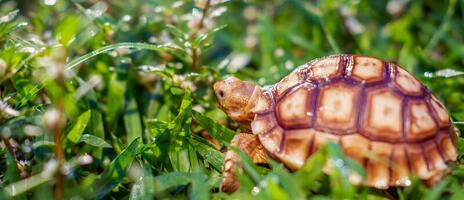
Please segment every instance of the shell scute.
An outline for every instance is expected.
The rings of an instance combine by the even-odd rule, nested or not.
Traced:
[[[340,136],[333,134],[317,131],[316,131],[313,129],[311,129],[312,132],[313,130],[315,134],[313,146],[311,150],[312,152],[316,152],[323,147],[323,145],[329,142],[333,142],[334,143],[339,144],[340,138]]]
[[[356,108],[360,92],[360,88],[351,86],[342,82],[333,84],[323,87],[320,91],[318,97],[316,126],[321,129],[328,129],[332,131],[340,134],[344,134],[352,132],[356,130],[357,108]]]
[[[307,74],[309,79],[311,80],[315,80],[332,79],[336,77],[341,76],[342,68],[341,66],[342,56],[332,56],[323,58],[313,63],[308,67],[307,68]]]
[[[393,83],[397,89],[398,88],[402,93],[413,96],[420,96],[422,93],[422,84],[408,72],[402,68],[398,66],[395,66],[393,72],[392,70],[392,75]]]
[[[282,160],[286,161],[288,167],[295,170],[301,167],[304,163],[310,152],[310,146],[314,137],[314,131],[308,131],[305,129],[298,129],[296,130],[291,130],[285,131],[285,138],[283,144],[282,150],[279,154]]]
[[[341,141],[341,145],[344,153],[359,164],[362,165],[364,162],[369,153],[370,140],[366,138],[359,134],[352,134],[348,135],[342,136]]]
[[[276,98],[280,98],[287,90],[303,82],[301,75],[301,72],[298,70],[296,70],[284,78],[278,83],[275,86],[275,90]]]
[[[403,106],[402,97],[389,90],[388,88],[375,88],[375,89],[367,91],[364,116],[362,120],[363,124],[362,129],[364,130],[363,133],[376,138],[383,138],[390,141],[400,141],[402,137],[402,127],[403,121],[402,110]]]
[[[430,113],[425,101],[421,100],[410,100],[406,106],[406,110],[407,115],[405,123],[406,132],[406,136],[409,141],[418,141],[422,139],[428,138],[432,138],[436,133],[437,129],[437,125],[436,125],[431,112]]]
[[[406,151],[407,151],[410,164],[411,170],[415,176],[426,179],[430,177],[430,173],[428,171],[426,158],[423,156],[425,155],[422,148],[420,144],[410,144],[406,145]]]
[[[283,137],[284,130],[283,129],[279,127],[275,127],[268,132],[264,134],[259,134],[258,136],[260,140],[262,145],[264,146],[267,151],[272,152],[279,152],[280,150],[280,145],[282,141]]]
[[[438,101],[436,97],[432,96],[430,99],[430,104],[432,109],[436,115],[438,120],[439,126],[442,127],[446,127],[450,126],[451,123],[450,118],[447,111],[443,105]]]
[[[410,173],[409,170],[408,162],[405,150],[404,151],[404,146],[400,144],[401,145],[395,145],[393,152],[391,163],[391,168],[390,185],[399,186],[408,186],[412,183],[408,175]]]
[[[444,157],[446,157],[447,160],[454,161],[457,159],[457,153],[453,141],[449,132],[447,131],[441,131],[438,136],[437,141],[438,146],[439,146]],[[453,130],[450,134],[454,134]]]
[[[260,113],[264,112],[269,111],[273,108],[274,104],[273,97],[271,93],[272,92],[267,91],[265,92],[263,92],[263,94],[259,96],[255,106],[252,111],[256,113]]]
[[[442,170],[446,169],[447,167],[441,156],[435,143],[435,141],[431,140],[433,141],[429,141],[423,144],[424,152],[424,153],[426,156],[428,167],[429,171]]]
[[[312,116],[312,110],[311,101],[313,92],[311,88],[308,88],[302,85],[292,91],[291,91],[282,99],[277,103],[276,108],[277,110],[276,115],[278,119],[279,124],[283,127],[288,129],[293,128],[309,128],[311,124]]]
[[[389,143],[381,142],[371,142],[371,153],[376,156],[369,159],[367,163],[368,181],[367,179],[368,184],[373,186],[377,188],[382,188],[386,189],[389,185],[389,169],[390,157],[393,149],[393,145]]]
[[[371,83],[378,82],[383,80],[384,62],[378,59],[370,57],[362,56],[353,56],[353,64],[351,74],[352,78],[358,81],[367,83]]]
[[[274,114],[272,113],[266,113],[268,114],[261,115],[257,115],[253,121],[252,120],[251,126],[253,133],[257,134],[261,134],[266,133],[273,129],[276,125],[277,127],[277,123],[275,120]]]

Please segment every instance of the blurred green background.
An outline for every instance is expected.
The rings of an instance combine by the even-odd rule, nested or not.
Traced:
[[[426,84],[448,109],[457,127],[464,131],[464,0],[426,1],[397,0],[381,1],[321,1],[278,0],[266,1],[251,0],[245,1],[207,0],[190,1],[144,0],[105,1],[91,0],[0,0],[0,130],[2,142],[0,146],[0,199],[91,199],[95,198],[116,199],[210,199],[251,199],[342,199],[365,198],[374,199],[396,198],[401,199],[463,199],[463,165],[452,163],[453,173],[434,188],[428,188],[416,179],[409,188],[394,188],[384,191],[352,186],[346,181],[347,169],[362,171],[341,153],[337,145],[330,145],[313,157],[304,168],[291,174],[281,165],[272,162],[269,167],[255,166],[250,162],[245,162],[245,171],[240,176],[241,190],[231,196],[218,192],[224,150],[235,133],[245,129],[230,120],[217,108],[211,85],[228,74],[263,85],[275,83],[295,68],[315,58],[340,53],[363,54],[398,63]],[[328,176],[320,172],[324,162],[339,159],[347,161]],[[464,143],[458,139],[459,160],[464,152]]]

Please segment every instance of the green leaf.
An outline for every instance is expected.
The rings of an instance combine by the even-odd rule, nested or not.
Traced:
[[[81,137],[81,136],[85,129],[90,119],[91,115],[91,111],[89,110],[79,116],[76,122],[71,130],[67,135],[66,138],[73,143],[77,143]]]
[[[206,129],[209,134],[216,139],[222,144],[229,144],[235,134],[234,131],[231,130],[219,124],[213,120],[196,111],[193,111],[193,117],[198,124],[205,129]]]
[[[73,42],[79,29],[80,25],[80,21],[78,17],[74,15],[70,14],[69,15],[65,15],[64,19],[62,19],[55,29],[54,33],[56,38],[61,44],[65,46],[69,46],[70,43]]]
[[[108,93],[108,98],[112,100],[108,102],[107,109],[106,121],[111,124],[114,124],[117,120],[118,116],[121,112],[123,108],[124,104],[124,96],[126,89],[126,81],[122,80],[121,79],[118,75],[117,73],[113,73],[110,78],[109,88]]]
[[[132,188],[130,193],[129,200],[150,200],[154,199],[154,178],[151,171],[148,167],[145,167],[143,176],[142,176],[138,179],[136,183],[133,184]]]
[[[18,29],[27,25],[27,23],[16,23],[15,20],[17,17],[19,13],[19,10],[15,10],[5,14],[7,15],[0,16],[0,41],[2,41],[6,35]]]
[[[91,111],[91,115],[90,120],[87,126],[87,130],[94,135],[103,139],[105,139],[105,133],[102,114],[100,110],[97,106],[98,105],[96,95],[94,90],[92,89],[85,97],[87,104]],[[93,151],[92,152],[92,156],[93,155],[97,158],[101,158],[102,156],[102,151],[101,149],[97,149]]]
[[[172,172],[166,174],[155,177],[155,189],[156,193],[159,193],[170,188],[183,185],[187,185],[190,181],[190,173],[182,172]]]
[[[173,121],[169,123],[171,137],[173,137],[172,143],[169,147],[168,155],[172,165],[175,171],[181,171],[185,172],[192,171],[193,167],[189,161],[190,156],[189,153],[189,147],[187,142],[185,139],[190,133],[190,125],[192,120],[190,116],[192,111],[191,105],[192,101],[190,91],[186,91],[181,103],[181,105],[179,109],[179,113]]]
[[[34,188],[50,181],[53,179],[53,176],[44,176],[43,174],[39,173],[9,185],[3,188],[0,193],[2,193],[8,197],[10,198],[19,196],[20,195],[25,193],[30,190]]]
[[[92,135],[88,134],[84,134],[80,137],[79,142],[83,142],[92,146],[104,148],[111,148],[112,146],[106,142],[106,141],[99,137]]]
[[[272,160],[268,160],[269,164],[271,165],[272,169],[271,173],[277,175],[279,184],[286,192],[289,198],[297,200],[298,199],[302,199],[300,200],[306,199],[303,189],[301,187],[291,174],[287,171],[282,164],[279,164]]]
[[[223,157],[222,153],[207,143],[208,142],[203,139],[198,137],[192,137],[194,138],[189,140],[189,141],[200,156],[213,166],[213,168],[217,170],[217,171],[221,171],[222,166],[223,162]]]
[[[137,103],[133,95],[129,92],[129,94],[127,94],[124,112],[124,123],[127,135],[127,142],[130,143],[136,138],[141,138],[142,136],[142,131],[143,133],[140,115],[138,108]]]
[[[190,173],[182,172],[173,172],[159,176],[155,177],[155,189],[156,193],[160,193],[168,189],[180,186],[184,186],[190,184],[191,184],[189,191],[189,195],[190,199],[209,199],[209,191],[210,189],[206,183],[207,179],[206,175],[201,171],[199,172]]]
[[[191,185],[189,193],[189,199],[210,199],[210,189],[208,184],[204,184],[207,182],[207,178],[208,178],[204,173],[196,172],[192,174],[191,173],[190,179],[191,177]]]
[[[144,43],[116,43],[118,44],[114,44],[103,47],[86,54],[78,58],[73,60],[67,64],[65,68],[66,70],[70,70],[82,63],[100,54],[109,52],[116,49],[129,48],[143,49],[147,50],[160,51],[166,51],[166,49],[171,49],[171,47],[167,45],[156,45]]]
[[[243,151],[235,147],[231,147],[231,148],[240,158],[243,165],[243,167],[246,173],[252,178],[255,183],[259,183],[262,178],[256,166],[247,154]]]
[[[322,170],[324,165],[326,161],[326,156],[324,152],[323,151],[319,151],[310,156],[301,169],[299,169],[294,175],[296,181],[301,185],[307,188],[314,189],[316,189],[318,185],[317,183],[317,179],[321,177],[323,175],[323,171]]]
[[[130,166],[138,153],[137,150],[140,144],[140,139],[135,139],[132,143],[117,156],[106,168],[93,184],[92,188],[94,193],[90,194],[91,198],[101,199],[107,194],[118,184],[119,184],[126,175],[126,171]]]

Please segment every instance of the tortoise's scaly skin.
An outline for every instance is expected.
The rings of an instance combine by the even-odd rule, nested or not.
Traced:
[[[315,60],[297,69],[271,88],[264,91],[258,99],[254,109],[255,117],[251,124],[253,133],[258,135],[263,146],[271,156],[281,161],[289,168],[295,170],[302,166],[307,158],[329,140],[339,144],[346,155],[365,167],[368,175],[366,182],[354,173],[350,174],[350,182],[357,184],[361,183],[378,188],[387,188],[391,186],[406,186],[410,184],[410,176],[416,176],[425,180],[439,177],[448,170],[447,161],[455,161],[457,156],[455,147],[456,133],[445,108],[422,84],[406,71],[397,65],[371,57],[352,55],[336,55]]]

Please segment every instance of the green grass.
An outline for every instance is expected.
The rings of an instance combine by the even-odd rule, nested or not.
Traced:
[[[92,1],[88,0],[51,1],[0,0],[0,178],[0,199],[69,199],[73,198],[94,199],[305,199],[464,199],[464,165],[452,163],[452,173],[436,186],[429,188],[416,179],[409,188],[392,188],[386,191],[350,185],[346,180],[348,170],[364,173],[361,167],[344,157],[337,145],[329,144],[311,158],[301,170],[291,173],[279,163],[271,162],[268,167],[256,166],[241,153],[245,170],[239,174],[240,190],[231,196],[218,192],[224,151],[235,133],[245,129],[233,122],[217,107],[212,88],[213,83],[227,75],[232,75],[264,85],[274,84],[297,66],[316,58],[336,53],[350,53],[370,55],[400,64],[428,86],[433,93],[446,105],[457,127],[464,132],[464,34],[464,0],[432,1],[404,1],[400,0],[378,1],[240,1],[200,0],[195,2],[159,0]],[[333,168],[330,176],[323,173],[322,168],[325,162],[343,163]],[[219,150],[201,136],[207,133],[218,141]],[[458,139],[459,160],[463,160],[464,140]]]

